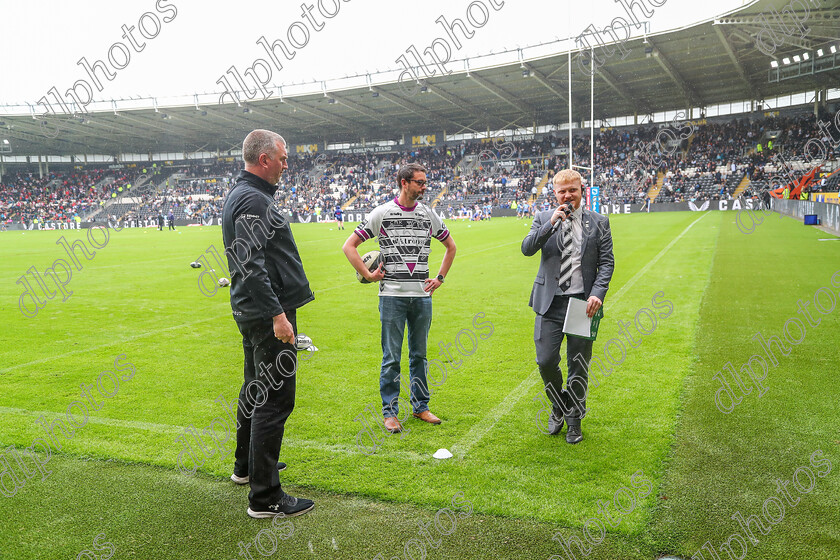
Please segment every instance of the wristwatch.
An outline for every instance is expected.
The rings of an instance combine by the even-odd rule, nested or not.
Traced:
[[[436,278],[439,282],[443,283],[444,281],[444,276],[439,274]]]

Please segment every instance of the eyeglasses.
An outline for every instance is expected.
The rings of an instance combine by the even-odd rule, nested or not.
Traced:
[[[421,186],[425,186],[427,185],[427,181],[425,180],[419,180],[409,179],[409,182],[414,182]]]

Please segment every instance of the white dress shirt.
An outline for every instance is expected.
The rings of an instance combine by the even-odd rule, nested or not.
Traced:
[[[584,287],[581,266],[582,226],[582,221],[583,205],[581,204],[571,215],[573,218],[571,224],[572,241],[571,252],[571,276],[569,289],[565,292],[558,286],[556,294],[561,295],[584,294]]]

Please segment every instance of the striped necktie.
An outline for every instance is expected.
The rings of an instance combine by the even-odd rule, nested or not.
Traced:
[[[563,261],[561,266],[559,282],[560,288],[565,292],[569,289],[571,284],[572,264],[571,260],[573,243],[572,222],[574,216],[570,215],[563,224],[561,231],[561,248]]]

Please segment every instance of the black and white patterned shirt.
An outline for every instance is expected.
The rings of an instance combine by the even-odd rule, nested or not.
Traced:
[[[429,276],[428,261],[432,236],[442,242],[451,235],[442,220],[430,207],[418,202],[412,209],[403,206],[396,199],[374,208],[354,232],[364,241],[374,238],[378,239],[386,276],[380,283],[380,296],[413,297],[425,297],[430,295],[423,290],[424,282]]]

